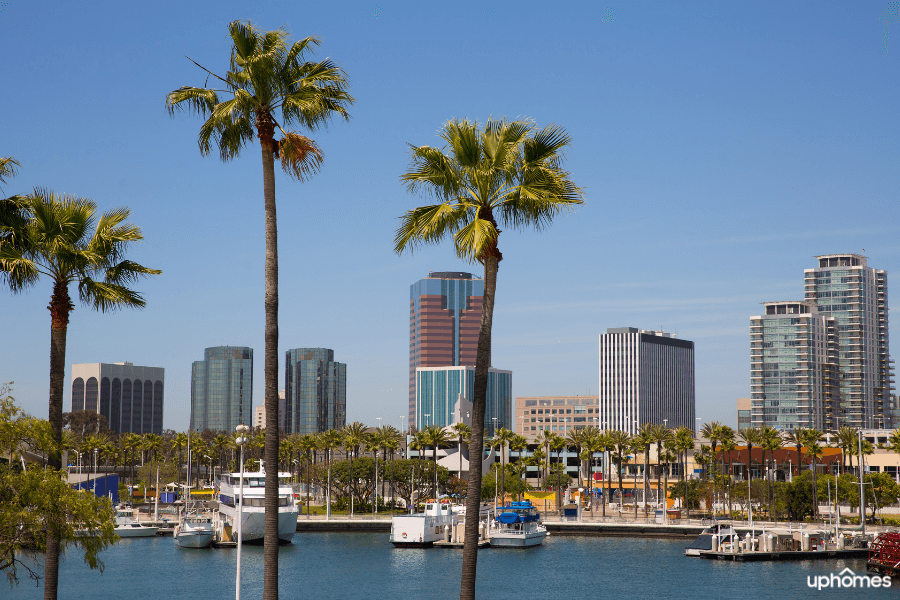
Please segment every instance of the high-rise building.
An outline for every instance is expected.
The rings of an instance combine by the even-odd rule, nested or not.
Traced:
[[[248,347],[218,346],[204,349],[204,361],[195,361],[192,366],[191,397],[191,428],[195,431],[202,431],[208,429],[232,433],[237,425],[250,423],[252,418],[253,350]]]
[[[828,428],[847,426],[862,428],[874,428],[891,419],[891,401],[893,369],[889,354],[887,272],[867,266],[867,256],[849,253],[816,256],[818,267],[804,270],[805,300],[815,305],[819,313],[833,319],[836,345],[834,359],[839,371],[837,383],[839,399],[830,418],[826,415],[823,425]]]
[[[483,279],[475,278],[471,273],[453,272],[431,272],[428,276],[411,285],[410,292],[410,306],[409,401],[408,425],[412,428],[419,420],[416,413],[416,369],[422,367],[475,366],[484,286]]]
[[[412,425],[419,430],[431,425],[448,426],[455,422],[454,413],[464,422],[471,423],[471,406],[474,395],[475,366],[451,366],[449,367],[421,367],[416,370],[416,405],[415,410],[416,420]],[[493,435],[494,430],[504,427],[511,430],[512,372],[490,368],[488,374],[488,379],[484,425],[486,433]]]
[[[579,430],[589,425],[599,428],[599,396],[545,396],[541,397],[515,397],[515,431],[527,439],[530,444],[541,438],[543,430],[551,431],[563,437],[567,437],[569,430]]]
[[[72,411],[88,410],[97,412],[106,418],[108,426],[117,433],[162,433],[163,425],[164,390],[164,368],[136,366],[129,362],[111,363],[100,363],[76,364],[72,366]]]
[[[298,348],[286,352],[285,381],[284,429],[286,433],[311,434],[344,427],[346,423],[346,364],[335,362],[333,350],[322,348]]]
[[[751,374],[750,425],[757,428],[766,426],[789,430],[799,427],[822,429],[830,426],[835,404],[835,368],[834,320],[820,313],[812,302],[803,301],[764,302],[765,314],[751,317],[750,322],[751,344]]]
[[[615,429],[634,434],[639,426],[648,423],[662,424],[672,429],[683,426],[695,431],[695,403],[694,342],[675,338],[663,331],[651,331],[625,327],[607,329],[607,333],[599,335],[599,402],[600,412],[599,425],[601,429]]]

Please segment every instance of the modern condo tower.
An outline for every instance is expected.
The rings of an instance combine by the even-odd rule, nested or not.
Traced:
[[[672,429],[683,426],[695,431],[694,342],[673,338],[669,333],[625,327],[607,329],[607,333],[599,335],[599,428],[604,429],[615,429],[635,434],[639,426],[648,423],[662,424]]]
[[[416,369],[423,367],[474,366],[475,362],[482,307],[482,300],[484,285],[483,279],[474,278],[472,274],[459,272],[431,272],[428,276],[411,285],[410,290],[409,411],[408,423],[411,428],[419,421],[416,412]]]
[[[129,362],[108,364],[102,363],[76,364],[72,366],[72,411],[88,410],[97,412],[104,416],[110,429],[117,433],[150,433],[161,434],[163,427],[164,384],[164,368],[136,366]]]
[[[191,397],[191,429],[195,431],[211,430],[224,431],[229,434],[233,433],[237,425],[252,423],[253,349],[245,347],[219,346],[205,349],[203,361],[195,361],[192,366]]]
[[[867,257],[857,254],[832,254],[816,256],[818,267],[804,270],[805,300],[816,305],[820,314],[833,318],[836,345],[833,358],[839,370],[838,385],[839,400],[830,419],[826,414],[825,428],[848,426],[862,428],[875,428],[891,421],[890,413],[893,369],[889,354],[887,272],[867,267]]]
[[[822,315],[812,302],[800,301],[764,302],[765,314],[750,318],[751,346],[751,376],[750,425],[757,428],[766,426],[788,430],[799,427],[821,429],[831,428],[836,396],[835,388],[837,371],[833,362],[836,352],[834,320]]]
[[[346,364],[335,362],[333,350],[322,348],[298,348],[286,352],[284,403],[284,429],[287,434],[310,434],[343,428],[346,424]]]

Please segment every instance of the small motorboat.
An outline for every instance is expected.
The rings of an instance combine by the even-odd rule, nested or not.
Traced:
[[[142,524],[134,518],[134,513],[133,509],[127,508],[119,508],[115,518],[115,533],[122,538],[139,537],[151,537],[157,535],[158,527],[146,526]]]
[[[497,514],[490,528],[489,537],[491,547],[527,548],[541,545],[548,534],[546,527],[542,524],[540,514],[534,505],[529,501],[513,502],[506,506],[497,508]]]

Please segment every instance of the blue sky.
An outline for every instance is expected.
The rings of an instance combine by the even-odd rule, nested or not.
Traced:
[[[391,252],[397,217],[424,200],[407,194],[397,180],[408,164],[407,143],[436,145],[435,131],[449,118],[525,117],[566,127],[574,140],[567,162],[575,182],[586,189],[586,204],[542,233],[504,231],[494,327],[494,366],[513,370],[514,396],[597,393],[597,335],[609,327],[662,328],[696,342],[697,416],[736,424],[735,398],[747,395],[749,383],[748,319],[766,301],[802,298],[803,269],[815,266],[814,254],[865,251],[871,266],[900,274],[900,169],[900,23],[893,23],[884,47],[886,2],[822,2],[396,3],[236,3],[50,3],[13,0],[0,6],[0,36],[4,41],[4,93],[0,95],[0,155],[18,157],[23,169],[2,191],[12,195],[38,186],[94,199],[103,209],[127,205],[146,236],[131,257],[165,274],[140,284],[148,308],[100,315],[78,305],[69,326],[66,388],[71,363],[127,361],[166,368],[165,428],[185,430],[188,422],[191,366],[209,345],[248,345],[256,350],[254,404],[262,402],[264,244],[261,169],[257,145],[229,164],[199,154],[195,140],[201,121],[185,114],[172,120],[164,110],[165,94],[182,85],[203,85],[204,75],[184,55],[220,72],[227,62],[226,24],[245,18],[268,30],[285,25],[295,37],[321,36],[320,57],[330,56],[346,69],[356,101],[351,119],[312,134],[327,155],[323,172],[302,185],[277,174],[280,270],[280,361],[288,348],[324,345],[348,366],[348,420],[399,424],[407,403],[409,285],[432,270],[476,270],[456,260],[449,244],[398,257]],[[49,361],[49,285],[42,283],[21,296],[0,291],[0,381],[14,381],[16,399],[33,414],[46,414]],[[896,332],[891,355],[900,355]]]

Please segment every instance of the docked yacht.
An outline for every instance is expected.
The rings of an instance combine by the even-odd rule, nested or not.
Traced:
[[[134,518],[134,511],[130,508],[118,508],[115,520],[115,533],[122,538],[131,537],[151,537],[157,535],[158,527],[147,526],[140,524],[138,520]]]
[[[264,538],[265,514],[265,471],[261,464],[260,471],[245,472],[243,478],[243,501],[241,511],[242,517],[241,524],[242,542],[262,542]],[[218,521],[221,528],[220,539],[224,541],[235,541],[238,530],[237,524],[238,504],[241,476],[240,472],[223,474],[219,479],[218,510]],[[290,482],[290,474],[286,472],[278,472],[278,537],[281,542],[290,543],[297,528],[297,520],[298,512]]]
[[[718,522],[717,523],[702,530],[700,534],[685,550],[685,555],[699,557],[701,551],[710,551],[729,552],[737,548],[740,541],[740,536],[735,530],[729,522]]]
[[[489,531],[489,536],[491,547],[500,547],[523,548],[541,545],[548,533],[546,527],[542,524],[540,514],[530,501],[513,502],[506,506],[497,508],[497,513]]]
[[[453,528],[459,521],[459,516],[452,505],[448,503],[430,502],[425,505],[425,511],[421,513],[402,515],[395,515],[392,519],[390,541],[396,547],[431,547],[434,542],[449,539],[450,533]]]
[[[188,548],[208,548],[211,544],[215,536],[215,531],[212,516],[208,514],[204,514],[197,508],[185,510],[179,523],[174,530],[173,536],[178,546]]]

